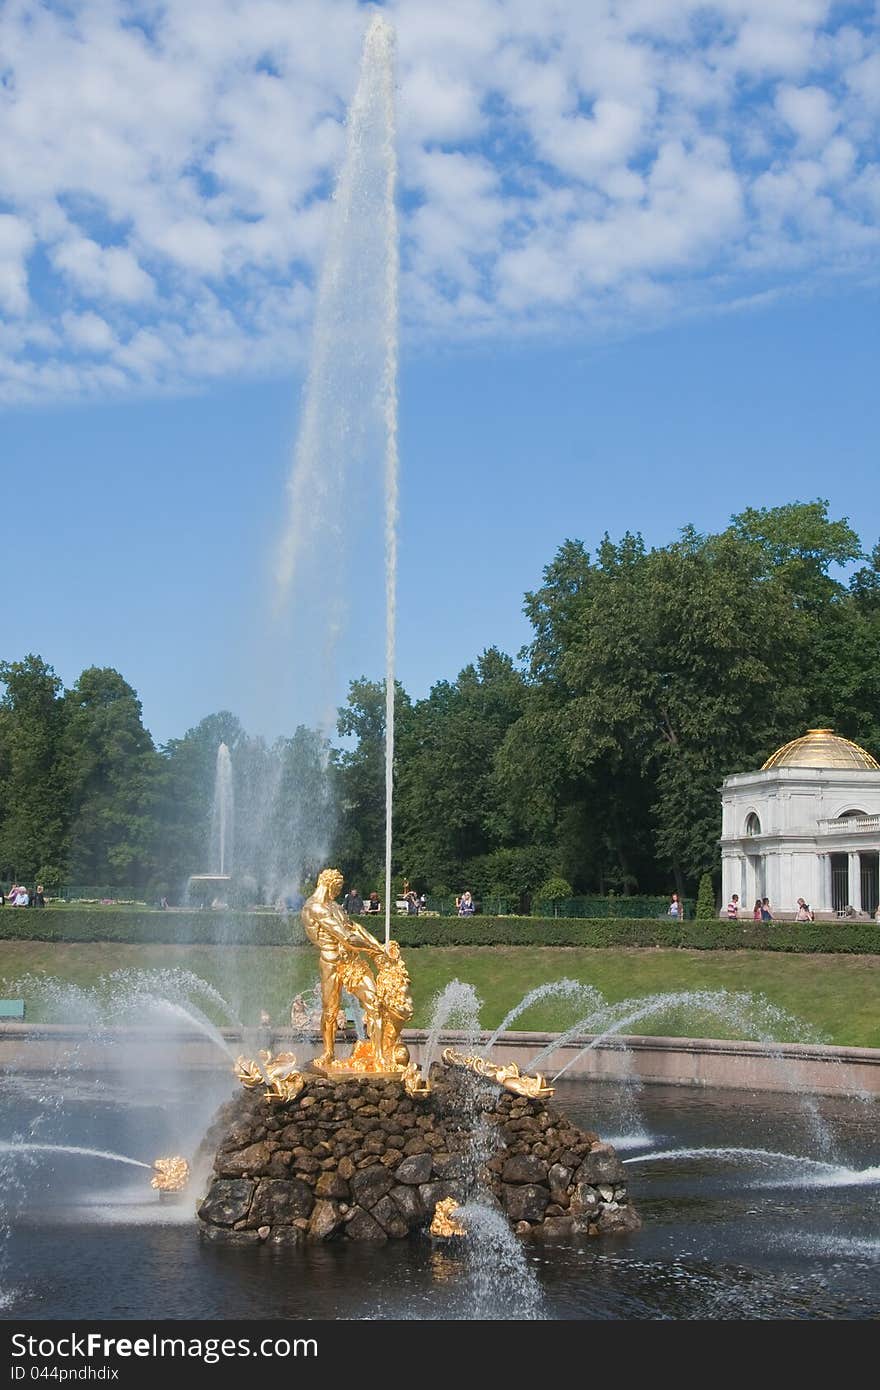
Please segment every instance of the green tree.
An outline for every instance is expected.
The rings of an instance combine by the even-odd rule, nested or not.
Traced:
[[[512,763],[518,759],[549,809],[592,802],[609,827],[618,819],[621,841],[639,829],[641,808],[647,808],[653,823],[657,883],[668,864],[680,893],[718,865],[718,785],[725,774],[759,765],[774,747],[800,730],[815,702],[817,678],[798,679],[829,614],[843,592],[827,571],[854,555],[858,541],[846,522],[829,522],[825,502],[742,514],[720,535],[702,536],[689,526],[672,545],[648,551],[638,536],[626,535],[616,545],[606,536],[593,561],[578,542],[567,541],[545,574],[545,585],[525,600],[536,634],[529,651],[531,677],[537,691],[522,726],[511,731],[504,763],[516,790]],[[533,776],[539,762],[550,772]]]
[[[438,681],[425,699],[414,704],[399,745],[396,837],[402,866],[413,881],[463,883],[471,874],[470,866],[505,843],[506,834],[494,779],[495,761],[507,731],[524,710],[525,688],[523,677],[509,657],[492,647],[461,671],[454,682]]]
[[[69,790],[63,759],[64,711],[61,680],[39,655],[29,654],[21,662],[0,662],[0,680],[6,688],[0,706],[0,871],[7,877],[44,881],[47,886],[60,884],[66,875],[68,858]]]
[[[336,857],[347,884],[357,884],[365,893],[384,884],[385,842],[385,685],[362,678],[351,682],[346,705],[338,711],[337,731],[340,735],[355,742],[333,754],[339,818],[336,839]],[[395,764],[400,769],[401,746],[406,740],[412,701],[398,682],[395,688]],[[397,871],[403,870],[398,852],[394,866]],[[399,823],[398,811],[394,822]]]
[[[85,669],[63,700],[65,724],[63,740],[65,779],[70,795],[70,873],[75,883],[143,885],[155,869],[157,807],[160,764],[150,736],[142,722],[141,705],[133,688],[113,669],[92,667]]]

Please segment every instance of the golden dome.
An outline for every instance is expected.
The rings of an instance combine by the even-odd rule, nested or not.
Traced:
[[[869,753],[853,742],[835,734],[830,728],[808,729],[806,734],[788,743],[776,751],[763,765],[761,771],[781,767],[828,768],[847,770],[869,770],[880,771],[880,765]]]

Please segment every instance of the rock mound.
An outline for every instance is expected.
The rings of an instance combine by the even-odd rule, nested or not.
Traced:
[[[282,1244],[338,1238],[379,1242],[402,1238],[429,1225],[437,1202],[444,1198],[488,1200],[505,1212],[519,1235],[601,1235],[636,1230],[641,1222],[627,1195],[624,1171],[615,1151],[544,1102],[515,1096],[469,1074],[444,1070],[426,1098],[411,1098],[398,1080],[310,1078],[296,1102],[270,1107],[261,1094],[243,1091],[220,1110],[202,1144],[216,1150],[213,1176],[198,1213],[206,1238],[243,1243],[267,1240]]]

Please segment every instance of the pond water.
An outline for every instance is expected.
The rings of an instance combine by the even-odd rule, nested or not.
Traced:
[[[229,1248],[201,1242],[191,1199],[161,1204],[144,1169],[91,1156],[5,1148],[0,1154],[4,1233],[0,1249],[0,1308],[5,1319],[161,1318],[424,1319],[875,1319],[880,1316],[880,1158],[876,1101],[822,1100],[810,1108],[794,1095],[630,1086],[580,1081],[560,1084],[554,1104],[616,1145],[627,1166],[631,1198],[642,1216],[643,1229],[627,1237],[539,1243],[516,1241],[499,1254],[477,1239],[454,1248],[424,1238],[375,1248],[344,1243],[289,1249],[268,1246]],[[210,1072],[193,1072],[155,1083],[137,1099],[112,1075],[7,1076],[0,1087],[0,1140],[106,1149],[143,1162],[168,1153],[192,1154],[215,1108],[230,1091],[226,1077]]]

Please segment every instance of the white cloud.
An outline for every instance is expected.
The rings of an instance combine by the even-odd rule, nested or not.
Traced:
[[[804,146],[815,147],[824,144],[832,135],[839,122],[828,92],[812,85],[800,88],[783,84],[779,89],[776,100],[777,109]]]
[[[29,299],[26,266],[26,258],[34,239],[31,230],[22,219],[8,214],[0,214],[0,304],[8,314],[19,315],[26,313],[29,305]]]
[[[81,314],[68,312],[63,315],[62,322],[69,340],[77,347],[93,353],[106,353],[115,345],[115,336],[107,321],[92,311],[87,311]]]
[[[595,332],[682,311],[723,283],[728,302],[752,302],[799,277],[866,273],[876,266],[878,202],[877,117],[880,106],[880,51],[870,17],[842,16],[825,0],[546,0],[390,0],[385,8],[398,24],[398,138],[402,196],[402,312],[410,337],[500,336],[555,330],[561,322],[589,324]],[[75,0],[69,5],[11,0],[0,11],[0,305],[9,322],[0,336],[0,397],[10,399],[137,389],[178,389],[205,376],[276,369],[306,352],[313,288],[326,240],[329,194],[343,151],[345,106],[353,92],[367,10],[353,0],[191,0]]]
[[[107,298],[127,302],[135,302],[150,298],[154,288],[153,280],[141,267],[131,251],[115,246],[103,247],[91,239],[79,236],[62,242],[53,248],[50,254],[54,266],[73,282],[78,289],[99,299]]]

